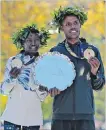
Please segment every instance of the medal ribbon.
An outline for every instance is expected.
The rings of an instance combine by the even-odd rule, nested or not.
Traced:
[[[75,54],[70,48],[68,43],[66,42],[65,41],[65,46],[68,52],[73,56],[80,59],[86,59],[84,57],[80,57]],[[80,42],[80,47],[82,56],[83,54],[84,51],[83,50],[81,40]]]

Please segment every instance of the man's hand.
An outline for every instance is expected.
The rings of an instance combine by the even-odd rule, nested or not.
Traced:
[[[49,92],[51,97],[53,97],[59,94],[60,94],[61,91],[55,87],[49,90]]]
[[[96,57],[93,57],[89,59],[88,62],[91,66],[91,73],[94,75],[96,75],[99,67],[100,66],[100,62],[99,61]]]
[[[13,78],[17,78],[18,74],[19,75],[21,71],[22,70],[16,67],[15,67],[13,68],[12,68],[10,72],[10,76]]]
[[[48,93],[48,88],[44,86],[40,85],[39,87],[39,91],[47,91]]]

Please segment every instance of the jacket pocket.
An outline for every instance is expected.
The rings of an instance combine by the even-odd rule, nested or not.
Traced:
[[[84,77],[82,77],[78,80],[80,81],[76,84],[80,84],[78,85],[80,86],[76,85],[76,91],[75,100],[76,110],[75,108],[76,113],[83,114],[93,114],[94,112],[93,103],[92,88],[88,85],[90,85],[89,81]]]

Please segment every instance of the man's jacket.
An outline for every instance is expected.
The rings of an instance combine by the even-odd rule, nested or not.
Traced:
[[[84,51],[85,50],[90,47],[95,53],[95,55],[100,62],[100,66],[98,70],[97,74],[95,77],[92,73],[91,75],[91,69],[90,64],[86,61],[88,60],[84,59],[77,58],[71,55],[67,50],[65,46],[65,41],[64,41],[56,46],[49,51],[54,52],[58,52],[65,55],[74,63],[76,72],[76,77],[73,83],[70,87],[68,87],[63,91],[61,93],[54,97],[53,108],[53,119],[66,120],[81,120],[85,119],[89,120],[93,120],[94,116],[94,101],[93,90],[101,90],[103,87],[105,82],[104,73],[104,69],[100,54],[97,48],[87,43],[85,39],[81,41],[82,45]],[[76,43],[75,45],[70,45],[70,49],[76,54],[80,57],[81,55],[80,43]]]

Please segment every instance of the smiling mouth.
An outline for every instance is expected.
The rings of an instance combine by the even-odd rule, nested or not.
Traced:
[[[30,46],[30,49],[36,49],[38,47],[34,46]]]
[[[78,32],[74,30],[70,32],[75,33]]]
[[[74,30],[70,30],[69,33],[72,35],[77,35],[78,31]]]
[[[36,46],[32,46],[31,48],[36,48]]]
[[[77,33],[77,31],[75,30],[70,30],[70,33]]]

